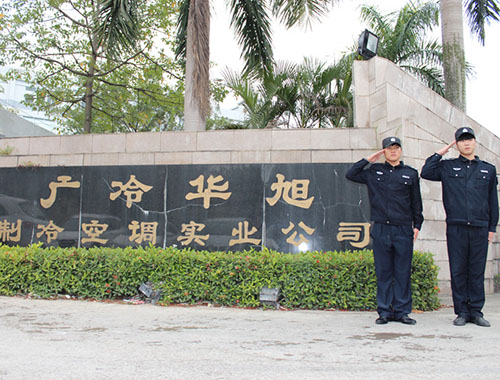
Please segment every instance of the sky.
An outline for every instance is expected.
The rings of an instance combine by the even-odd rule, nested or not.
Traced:
[[[337,61],[347,49],[357,43],[358,36],[367,26],[360,21],[360,5],[375,5],[384,14],[401,9],[409,1],[405,0],[386,0],[382,1],[366,0],[343,0],[333,7],[328,14],[313,22],[310,28],[298,26],[288,30],[280,26],[277,22],[273,22],[273,47],[276,60],[284,60],[299,63],[306,57],[312,57],[330,63]],[[471,34],[467,21],[464,15],[464,40],[466,59],[474,68],[475,75],[467,80],[466,88],[467,94],[467,112],[470,117],[500,137],[500,123],[495,111],[499,108],[500,74],[498,70],[500,59],[500,49],[498,49],[498,39],[500,35],[500,22],[489,25],[486,30],[486,39],[484,47]],[[222,78],[221,71],[227,67],[239,71],[243,68],[243,62],[240,58],[240,51],[229,25],[230,17],[226,6],[227,0],[212,0],[211,37],[211,60],[213,64],[211,71],[212,79]],[[231,96],[223,104],[222,109],[234,109],[238,102]],[[436,29],[435,36],[440,38],[440,29]]]

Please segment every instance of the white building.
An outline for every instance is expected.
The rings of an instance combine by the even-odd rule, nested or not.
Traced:
[[[0,109],[3,109],[2,116],[0,120],[0,134],[3,137],[28,136],[37,136],[50,135],[54,134],[56,123],[48,118],[45,114],[35,111],[23,104],[24,99],[26,94],[33,93],[34,89],[25,82],[19,80],[6,82],[0,80]],[[0,67],[0,73],[5,74],[9,68],[4,67]],[[21,118],[29,123],[24,123],[17,120],[17,118]],[[9,119],[7,124],[5,118]]]

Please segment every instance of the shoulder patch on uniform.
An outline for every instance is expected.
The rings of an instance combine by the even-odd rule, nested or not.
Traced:
[[[486,161],[481,161],[482,163],[494,168],[495,166],[492,164]]]

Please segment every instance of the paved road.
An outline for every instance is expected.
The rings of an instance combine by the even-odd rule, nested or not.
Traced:
[[[488,295],[484,312],[492,327],[484,328],[469,324],[464,327],[452,326],[453,310],[449,308],[411,315],[418,321],[417,326],[407,326],[395,322],[380,326],[374,324],[376,312],[254,310],[207,307],[166,307],[64,300],[55,301],[0,297],[0,380],[35,379],[111,379],[116,380],[139,379],[353,379],[500,379],[500,294]]]

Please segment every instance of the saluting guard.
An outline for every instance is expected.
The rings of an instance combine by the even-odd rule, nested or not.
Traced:
[[[346,174],[347,178],[355,182],[367,184],[371,210],[371,219],[374,223],[371,234],[373,241],[373,247],[377,285],[377,311],[379,316],[376,320],[376,324],[385,324],[391,321],[398,321],[411,326],[417,322],[408,316],[412,309],[411,284],[411,268],[413,253],[413,246],[423,222],[422,205],[418,172],[413,168],[404,164],[401,160],[402,150],[401,140],[397,137],[388,137],[383,140],[382,145],[383,149],[355,163]],[[385,163],[375,163],[383,154],[385,158]]]
[[[446,214],[446,232],[448,253],[451,277],[451,283],[454,311],[457,316],[452,323],[457,326],[464,326],[468,321],[484,327],[489,327],[490,323],[484,318],[482,311],[485,302],[484,281],[484,274],[487,257],[488,243],[492,242],[496,229],[499,217],[499,211],[497,187],[498,183],[495,166],[479,159],[475,154],[476,141],[474,131],[468,127],[458,128],[455,134],[455,141],[438,151],[427,159],[421,171],[422,178],[434,181],[441,181],[443,202]],[[460,153],[459,158],[443,160],[442,158],[455,143]]]

